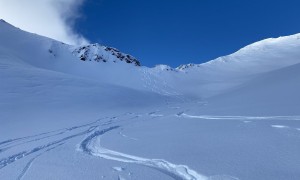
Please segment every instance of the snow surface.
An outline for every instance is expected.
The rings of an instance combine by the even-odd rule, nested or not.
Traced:
[[[96,44],[82,47],[75,47],[20,30],[1,20],[0,25],[0,179],[34,180],[47,179],[130,179],[235,180],[298,180],[300,176],[300,111],[300,50],[300,34],[265,40],[248,46],[233,54],[202,64],[189,64],[174,68],[164,65],[159,65],[153,68],[139,66],[139,62],[132,56],[122,53],[115,49]]]

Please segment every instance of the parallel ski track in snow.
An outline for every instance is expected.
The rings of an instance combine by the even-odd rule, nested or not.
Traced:
[[[25,159],[29,159],[22,171],[18,176],[16,180],[22,180],[36,159],[42,155],[64,144],[71,139],[82,136],[87,136],[87,138],[82,142],[80,147],[84,152],[94,156],[98,156],[90,148],[90,143],[107,132],[114,130],[121,127],[117,125],[113,126],[112,124],[117,124],[122,121],[130,120],[138,118],[140,116],[133,113],[126,113],[118,116],[102,118],[96,121],[82,125],[75,126],[68,128],[60,129],[29,136],[5,140],[0,143],[0,155],[5,152],[9,154],[11,149],[12,150],[16,148],[22,149],[22,145],[29,145],[32,143],[36,144],[33,147],[21,150],[21,152],[13,153],[6,157],[0,159],[0,170],[20,160]],[[190,169],[184,165],[176,165],[164,160],[156,159],[152,160],[128,155],[105,149],[106,153],[106,158],[112,160],[118,160],[118,161],[134,163],[150,167],[158,170],[176,179],[180,179],[199,180],[206,179],[204,176],[200,175],[195,171]],[[152,113],[147,113],[149,118],[154,118]],[[107,152],[110,152],[111,158],[108,156]],[[131,116],[124,119],[126,115]],[[52,139],[56,137],[56,141]]]
[[[152,168],[157,170],[177,180],[213,180],[216,178],[202,175],[185,165],[178,165],[163,159],[148,159],[111,150],[105,148],[100,145],[100,140],[101,136],[108,132],[121,128],[121,124],[129,120],[137,119],[141,116],[134,113],[127,113],[116,116],[102,118],[93,122],[68,128],[60,129],[29,136],[5,140],[0,143],[0,174],[2,169],[20,160],[25,159],[28,161],[18,176],[16,180],[22,180],[36,159],[44,154],[57,148],[63,145],[72,139],[82,136],[87,136],[80,144],[80,150],[83,152],[96,157],[100,157],[105,159],[128,163],[132,163]],[[156,115],[157,111],[144,114],[150,119],[162,117],[164,115]],[[10,150],[14,150],[16,148],[22,149],[22,145],[29,145],[31,144],[35,144],[24,149],[17,153],[13,151],[10,154]],[[1,158],[4,152],[11,155]]]
[[[34,135],[17,138],[4,140],[5,141],[0,142],[0,174],[2,169],[16,162],[25,158],[26,159],[30,158],[22,171],[17,178],[17,180],[21,180],[36,159],[45,153],[51,151],[64,144],[70,140],[77,137],[81,136],[88,135],[93,132],[97,128],[103,126],[108,126],[113,123],[118,122],[116,118],[131,114],[126,113],[118,116],[110,117],[112,118],[106,117],[102,118],[90,123],[85,124],[68,128],[60,129],[52,131],[42,133]],[[22,149],[22,145],[30,145],[31,143],[35,143],[30,148],[24,149],[16,153],[15,151],[10,152],[10,150],[14,150],[16,148]],[[5,157],[1,157],[4,152],[9,155]],[[136,118],[134,115],[131,119]],[[54,140],[51,138],[57,138]]]
[[[51,151],[51,150],[55,149],[60,146],[64,144],[62,143],[60,144],[58,144],[58,145],[48,149],[45,151],[37,155],[30,160],[26,165],[19,176],[18,176],[17,180],[22,180],[24,176],[25,176],[27,172],[35,160],[36,159],[40,156],[47,152]]]

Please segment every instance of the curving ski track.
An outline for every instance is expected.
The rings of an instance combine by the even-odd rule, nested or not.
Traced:
[[[177,180],[208,180],[208,177],[199,174],[195,171],[184,165],[178,165],[174,164],[162,159],[148,159],[139,157],[118,152],[114,151],[104,148],[100,145],[100,137],[107,132],[119,128],[119,126],[114,126],[109,128],[97,131],[93,133],[81,142],[80,149],[84,152],[90,155],[100,157],[105,159],[128,163],[132,163],[141,165],[156,169],[165,174]]]

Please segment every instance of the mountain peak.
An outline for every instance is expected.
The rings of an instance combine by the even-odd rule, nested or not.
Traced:
[[[118,50],[118,49],[111,47],[103,46],[97,43],[93,44],[85,45],[77,47],[73,50],[73,54],[83,61],[88,61],[107,62],[111,62],[116,63],[122,61],[120,62],[125,62],[129,64],[133,64],[136,66],[141,66],[140,61],[138,60],[134,57],[128,54],[123,53]]]

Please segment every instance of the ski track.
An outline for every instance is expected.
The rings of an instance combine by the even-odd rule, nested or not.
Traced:
[[[17,180],[22,180],[26,173],[29,169],[31,166],[33,162],[39,155],[35,157],[30,160],[26,165],[21,173],[18,177]]]
[[[280,125],[271,125],[271,127],[275,128],[284,129],[288,129],[289,127],[288,126]]]
[[[178,165],[174,164],[162,159],[148,159],[139,157],[118,152],[103,148],[100,144],[100,137],[104,134],[112,130],[119,128],[121,126],[114,126],[106,129],[99,130],[94,132],[81,142],[80,146],[80,150],[90,155],[100,157],[106,159],[111,160],[128,163],[132,163],[141,165],[156,169],[165,174],[177,180],[207,180],[208,178],[204,176],[199,174],[195,171],[184,165]]]
[[[189,118],[203,119],[214,120],[300,120],[300,116],[218,116],[200,115],[202,116],[189,115],[183,112],[181,112],[176,114],[176,116],[180,117]]]
[[[15,144],[10,146],[6,146],[2,149],[0,149],[0,153],[8,150],[15,147],[29,143],[34,142],[45,139],[60,135],[65,133],[65,131],[61,132],[60,132],[56,134],[50,135],[43,137],[30,140]]]
[[[116,125],[112,126],[112,124],[119,124],[122,122],[138,118],[141,116],[134,113],[125,113],[120,115],[111,117],[105,117],[89,123],[77,126],[47,132],[34,135],[11,139],[0,142],[0,154],[5,151],[8,151],[13,148],[34,142],[38,143],[42,140],[47,140],[47,139],[56,137],[58,139],[45,142],[32,148],[15,153],[7,157],[0,159],[0,170],[26,157],[36,155],[29,160],[17,178],[17,180],[22,180],[36,159],[42,155],[64,144],[71,139],[82,136],[87,136],[80,144],[80,150],[83,152],[93,156],[100,157],[105,159],[128,163],[133,163],[155,169],[177,180],[214,180],[214,177],[207,177],[196,172],[185,165],[177,165],[162,159],[149,159],[126,154],[114,151],[101,147],[100,142],[100,137],[106,133],[113,130],[118,129],[122,126]],[[153,116],[156,112],[145,113],[144,115]],[[67,136],[63,136],[68,133],[74,133]],[[182,113],[177,115],[179,116],[186,115]],[[81,130],[78,132],[72,132],[76,130]]]
[[[125,138],[136,141],[138,141],[138,139],[136,138],[130,137],[126,135],[123,133],[123,129],[119,132],[119,136],[120,135]]]
[[[18,146],[24,144],[49,138],[55,136],[61,135],[67,132],[69,132],[78,129],[90,126],[97,123],[106,118],[101,118],[96,121],[86,124],[78,126],[74,126],[69,128],[61,129],[53,131],[51,131],[34,135],[22,137],[20,138],[11,139],[0,142],[0,153],[10,148]]]
[[[6,158],[1,159],[0,162],[0,170],[10,164],[15,162],[16,161],[28,156],[34,153],[40,152],[42,150],[50,148],[59,144],[63,143],[68,140],[73,138],[87,134],[91,132],[99,126],[93,126],[89,128],[89,129],[76,134],[71,135],[66,137],[49,143],[44,145],[38,146],[34,148],[27,151],[23,151],[16,154],[10,156]]]
[[[22,145],[32,142],[38,141],[40,140],[47,139],[52,137],[61,135],[72,131],[75,130],[87,127],[89,127],[102,121],[106,119],[111,119],[107,121],[102,123],[101,125],[104,126],[112,124],[114,121],[120,117],[127,115],[132,115],[135,113],[126,113],[117,116],[111,117],[105,117],[89,123],[77,126],[75,126],[68,128],[60,129],[43,133],[38,134],[34,135],[28,136],[12,139],[10,139],[0,142],[0,153],[12,148]],[[136,118],[136,116],[132,117],[135,118]]]
[[[34,154],[41,153],[35,156],[37,157],[31,159],[24,168],[23,172],[19,176],[18,178],[21,179],[29,168],[34,160],[42,154],[48,152],[65,143],[69,140],[77,137],[87,135],[94,131],[97,128],[101,126],[106,126],[111,124],[117,122],[119,117],[123,117],[129,115],[134,117],[128,118],[132,119],[136,118],[135,113],[125,113],[109,118],[110,117],[105,117],[89,123],[81,125],[68,128],[60,129],[56,130],[28,136],[17,138],[5,140],[0,143],[0,154],[7,150],[9,154],[9,150],[18,146],[29,144],[33,142],[39,143],[40,140],[46,140],[57,136],[58,137],[67,133],[71,133],[75,130],[86,128],[86,129],[72,134],[64,137],[59,138],[56,140],[49,141],[28,149],[26,150],[22,150],[19,152],[0,159],[0,170],[17,161]],[[108,119],[108,121],[101,122],[106,119]]]
[[[48,149],[42,153],[41,153],[37,155],[33,158],[29,160],[29,161],[24,168],[21,173],[18,177],[17,180],[22,180],[23,178],[26,174],[28,170],[29,170],[33,163],[36,158],[37,160],[37,158],[45,153],[57,148],[58,147],[64,144],[62,143],[60,144],[59,144],[56,146]]]

